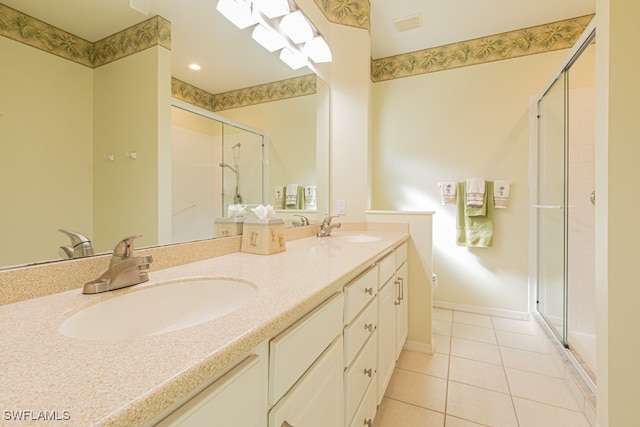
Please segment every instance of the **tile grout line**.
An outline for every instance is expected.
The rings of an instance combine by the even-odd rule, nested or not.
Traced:
[[[509,395],[514,414],[516,420],[517,426],[520,426],[520,422],[517,410],[516,409],[510,382],[508,377],[500,343],[498,337],[496,330],[493,316],[490,317],[492,327],[496,341],[496,344],[500,357],[502,368],[509,393]]]

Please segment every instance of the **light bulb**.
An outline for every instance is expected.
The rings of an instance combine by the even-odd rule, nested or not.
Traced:
[[[255,24],[258,22],[257,17],[251,12],[251,4],[243,0],[219,0],[216,9],[226,18],[240,29],[243,29]]]
[[[302,12],[298,10],[283,17],[280,23],[280,27],[285,34],[296,44],[307,42],[313,38],[313,29]]]
[[[261,24],[258,24],[254,29],[252,33],[252,38],[270,52],[274,52],[276,50],[281,49],[286,46],[286,42],[283,36],[272,29],[268,28]]]
[[[280,59],[291,68],[294,70],[301,68],[308,65],[308,61],[306,57],[299,52],[293,51],[288,48],[283,48],[280,54]]]

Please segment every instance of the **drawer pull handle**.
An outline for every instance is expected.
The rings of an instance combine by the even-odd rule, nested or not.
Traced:
[[[294,426],[290,424],[285,420],[282,424],[281,427],[294,427]]]
[[[364,292],[367,294],[372,295],[373,295],[373,289],[372,287],[370,288],[365,288]]]
[[[365,367],[364,372],[364,374],[368,376],[368,377],[372,377],[373,373],[373,372],[372,368],[366,369]]]
[[[364,425],[368,427],[371,427],[372,425],[372,419],[365,419],[364,421]]]
[[[364,325],[364,329],[369,331],[370,332],[374,332],[372,331],[376,328],[375,327],[371,322],[370,324],[366,324]]]

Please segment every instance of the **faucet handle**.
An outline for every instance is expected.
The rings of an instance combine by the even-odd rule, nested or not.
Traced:
[[[322,225],[325,226],[325,227],[330,225],[333,218],[337,218],[340,216],[336,215],[334,216],[328,216],[324,218],[323,223]]]
[[[301,222],[301,226],[306,226],[310,224],[308,218],[302,215],[296,214],[293,215],[301,218],[300,224]]]
[[[58,231],[68,236],[71,240],[71,246],[61,246],[59,249],[59,254],[64,258],[77,258],[95,255],[90,239],[84,235],[75,231],[66,229],[59,229]]]
[[[126,237],[116,244],[113,251],[113,257],[119,257],[123,259],[127,259],[133,255],[134,249],[133,241],[138,238],[142,237],[142,234],[139,234]]]

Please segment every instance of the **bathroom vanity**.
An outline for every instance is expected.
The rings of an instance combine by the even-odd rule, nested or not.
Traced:
[[[95,295],[82,295],[78,289],[0,306],[1,338],[5,344],[0,351],[5,373],[0,381],[3,391],[0,402],[7,418],[25,410],[35,413],[65,414],[63,425],[202,425],[203,420],[216,419],[216,425],[253,426],[370,426],[407,334],[407,249],[408,231],[368,231],[364,234],[342,232],[326,238],[309,237],[287,242],[287,251],[269,256],[236,253],[151,272],[149,282],[126,289]],[[216,319],[169,332],[124,339],[79,339],[61,334],[59,330],[65,320],[88,307],[122,295],[185,280],[203,278],[237,280],[254,287],[257,296],[235,310]]]

